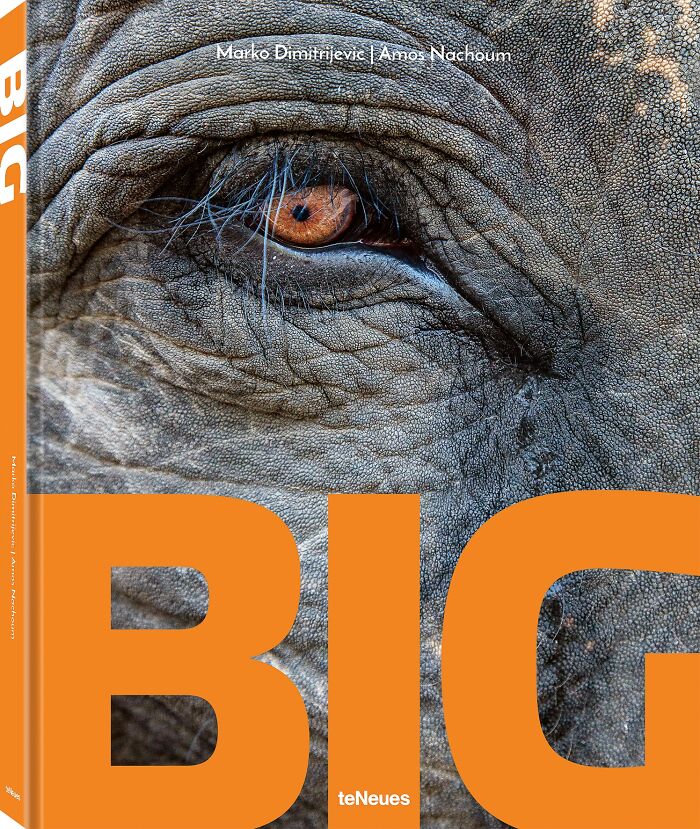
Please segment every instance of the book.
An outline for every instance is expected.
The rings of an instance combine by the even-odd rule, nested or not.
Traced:
[[[36,829],[497,829],[700,829],[700,487],[698,70],[700,51],[697,8],[681,0],[657,6],[578,0],[553,5],[445,0],[226,3],[5,0],[0,4],[0,228],[4,267],[2,480],[4,532],[0,809],[19,825]]]

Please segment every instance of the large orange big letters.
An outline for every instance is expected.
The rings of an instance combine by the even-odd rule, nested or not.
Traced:
[[[231,498],[185,495],[51,495],[32,498],[34,542],[43,562],[32,570],[34,605],[32,634],[34,679],[32,709],[36,716],[32,736],[34,767],[31,826],[80,829],[234,829],[258,828],[282,814],[296,799],[306,774],[309,738],[305,707],[296,687],[280,671],[250,658],[272,648],[286,636],[297,612],[300,584],[299,560],[291,533],[280,519],[260,506]],[[110,698],[116,694],[135,695],[198,695],[212,704],[218,719],[218,744],[211,758],[200,766],[110,767]],[[181,566],[196,568],[206,576],[210,594],[208,615],[199,626],[186,630],[110,630],[110,573],[113,566]]]
[[[305,777],[309,745],[308,722],[299,692],[284,674],[251,658],[279,644],[290,629],[297,610],[300,585],[299,560],[291,534],[282,521],[264,508],[237,499],[187,495],[36,495],[31,502],[34,549],[43,551],[32,571],[32,757],[31,826],[55,829],[255,829],[283,813],[296,799]],[[558,756],[545,741],[538,717],[536,685],[536,631],[541,602],[548,588],[568,572],[594,568],[649,570],[700,575],[700,499],[691,496],[629,492],[580,492],[546,496],[516,504],[493,517],[475,534],[458,563],[448,595],[443,636],[443,695],[447,730],[456,765],[467,787],[486,809],[517,829],[700,829],[700,655],[647,654],[646,765],[640,768],[606,769],[579,766]],[[334,496],[331,505],[331,619],[332,674],[331,751],[349,752],[346,757],[330,757],[333,798],[339,786],[364,789],[363,768],[368,771],[367,785],[407,787],[413,807],[377,825],[417,824],[418,595],[409,582],[418,578],[418,507],[416,498]],[[117,695],[194,695],[206,699],[216,712],[220,734],[214,755],[200,766],[114,767],[110,765],[110,699]],[[110,630],[110,571],[113,566],[180,566],[198,568],[207,579],[211,596],[208,615],[199,626],[186,630]],[[333,824],[353,826],[352,813],[331,809]],[[377,689],[378,712],[371,711],[373,673],[390,686]],[[372,744],[371,718],[376,715],[386,743]],[[403,745],[394,770],[392,765],[392,732]],[[382,648],[372,649],[372,618],[387,629],[375,631]],[[382,600],[382,590],[391,590],[392,567],[396,567],[396,596]],[[365,645],[361,662],[342,650]],[[365,742],[377,755],[361,761]]]
[[[700,654],[648,654],[646,658],[646,766],[636,768],[606,769],[580,766],[561,758],[547,743],[539,724],[536,688],[536,629],[542,599],[550,586],[569,572],[594,568],[650,570],[700,575],[700,499],[692,496],[631,492],[580,492],[546,496],[517,504],[491,518],[471,539],[457,566],[448,595],[443,634],[443,698],[448,736],[457,768],[470,791],[487,810],[518,829],[698,829],[700,825]]]

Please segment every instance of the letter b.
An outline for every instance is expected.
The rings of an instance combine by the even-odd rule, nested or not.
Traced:
[[[24,51],[0,65],[0,113],[4,116],[8,116],[13,109],[21,107],[24,103],[26,95],[26,52]],[[9,95],[5,94],[9,80]]]
[[[33,495],[32,510],[43,548],[40,566],[34,568],[34,596],[44,595],[34,632],[34,646],[41,649],[39,693],[45,708],[34,740],[46,774],[31,803],[31,825],[100,829],[126,826],[145,829],[175,829],[195,826],[252,829],[279,817],[296,799],[306,775],[309,743],[308,723],[303,702],[293,683],[277,669],[251,658],[277,645],[288,633],[298,608],[301,568],[292,535],[280,519],[264,508],[238,499],[193,495]],[[216,749],[209,760],[197,766],[110,766],[110,698],[119,695],[188,695],[204,697],[216,711],[219,730]],[[208,615],[198,627],[185,630],[112,630],[110,623],[110,573],[113,566],[179,566],[195,567],[205,575],[210,590]]]

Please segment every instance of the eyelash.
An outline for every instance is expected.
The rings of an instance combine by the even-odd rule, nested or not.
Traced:
[[[359,173],[353,174],[338,152],[323,151],[315,144],[301,144],[291,148],[276,141],[263,150],[254,151],[249,155],[243,152],[231,167],[218,177],[199,200],[183,200],[191,206],[175,217],[170,216],[168,225],[173,240],[189,230],[194,234],[203,228],[213,232],[217,242],[231,225],[244,226],[268,240],[271,236],[268,219],[270,206],[283,196],[290,197],[322,184],[332,190],[343,186],[353,194],[357,203],[356,220],[338,242],[362,241],[368,244],[399,244],[403,238],[397,209],[381,196],[369,170],[360,160]],[[251,165],[257,170],[254,182],[250,183]]]
[[[266,208],[284,191],[288,195],[315,186],[346,187],[356,200],[357,209],[352,226],[330,244],[355,244],[400,258],[423,259],[418,246],[402,236],[398,206],[403,187],[386,173],[389,168],[386,157],[368,151],[366,155],[358,145],[341,146],[326,138],[296,141],[286,137],[262,143],[256,141],[229,150],[215,150],[198,164],[187,168],[158,194],[143,203],[129,230],[166,238],[162,251],[173,249],[200,265],[203,275],[211,273],[254,294],[262,303],[265,318],[269,301],[277,296],[280,306],[335,308],[350,302],[363,302],[364,291],[372,292],[395,277],[391,270],[369,288],[348,275],[345,285],[345,269],[341,267],[336,279],[324,284],[295,277],[294,270],[269,272],[272,260],[271,243],[311,253],[330,246],[288,244],[270,231],[270,222],[265,220]],[[257,239],[254,258],[245,249]]]

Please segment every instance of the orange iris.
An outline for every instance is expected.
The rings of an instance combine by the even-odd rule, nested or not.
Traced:
[[[357,195],[347,188],[342,186],[318,185],[271,200],[267,210],[272,235],[275,239],[302,246],[321,246],[340,238],[352,224],[357,208]]]

